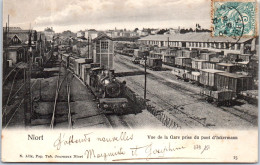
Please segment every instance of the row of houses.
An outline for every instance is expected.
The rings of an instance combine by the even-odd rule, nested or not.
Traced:
[[[94,29],[85,30],[81,30],[77,32],[77,37],[80,38],[84,38],[89,39],[87,38],[93,39],[97,37],[100,33],[103,33],[112,38],[125,37],[142,37],[147,36],[150,34],[154,35],[158,33],[161,30],[159,29],[154,29],[144,28],[140,30],[138,29],[131,31],[132,30],[121,29],[117,29],[115,28],[114,30],[100,31],[98,31]],[[180,26],[178,29],[174,29],[172,28],[168,29],[168,31],[164,34],[174,34],[179,33],[180,29]]]
[[[25,60],[26,53],[29,49],[28,45],[30,41],[31,47],[34,51],[40,51],[42,52],[37,52],[38,54],[46,52],[45,48],[49,50],[51,46],[51,42],[54,35],[55,34],[51,32],[49,33],[45,33],[45,31],[41,32],[37,32],[36,30],[26,29],[22,29],[19,27],[4,27],[3,30],[3,43],[4,48],[3,53],[3,64],[4,74],[7,68],[9,68],[18,63]],[[45,29],[48,31],[52,30],[53,31],[50,27],[49,30]]]
[[[100,33],[103,33],[110,37],[114,38],[119,37],[133,37],[140,36],[140,35],[144,36],[148,35],[148,33],[146,32],[141,32],[140,34],[139,36],[138,32],[123,30],[114,30],[102,31],[98,31],[94,29],[88,29],[90,30],[86,30],[84,31],[82,30],[77,32],[77,37],[80,38],[84,38],[89,39],[87,38],[93,39],[97,37]]]

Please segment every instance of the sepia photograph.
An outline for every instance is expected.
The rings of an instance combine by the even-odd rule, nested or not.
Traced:
[[[258,10],[259,2],[254,0],[94,0],[3,0],[2,29],[3,42],[2,55],[2,161],[9,162],[168,162],[258,162],[258,108],[259,24]],[[21,137],[21,143],[12,143],[16,138]],[[9,145],[19,149],[14,152],[9,149]],[[82,149],[82,144],[94,147]],[[232,151],[240,153],[232,155]],[[39,153],[36,148],[42,149]]]

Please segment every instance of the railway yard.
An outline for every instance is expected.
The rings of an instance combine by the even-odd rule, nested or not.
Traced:
[[[23,53],[19,52],[15,64],[6,66],[3,82],[3,128],[16,128],[23,127],[35,129],[41,128],[52,129],[65,129],[104,128],[110,129],[123,128],[136,129],[134,128],[148,128],[191,129],[195,128],[208,129],[221,129],[230,128],[243,129],[258,128],[258,113],[257,109],[258,97],[258,62],[253,51],[246,53],[229,53],[234,49],[240,47],[235,46],[223,51],[214,48],[214,44],[199,44],[205,48],[198,48],[196,44],[185,45],[174,46],[167,40],[168,46],[153,45],[144,38],[136,42],[126,43],[117,41],[103,33],[92,40],[85,41],[84,56],[76,44],[84,41],[76,41],[73,46],[71,42],[62,44],[58,37],[51,42],[45,42],[42,48],[42,40],[36,41],[40,44],[30,43]]]
[[[157,71],[147,70],[148,74],[147,86],[147,97],[150,101],[147,103],[154,105],[159,109],[167,112],[174,117],[177,122],[184,128],[200,127],[211,128],[222,128],[235,127],[245,129],[251,127],[255,127],[257,124],[257,108],[255,105],[249,104],[242,100],[237,100],[242,102],[240,106],[235,106],[229,107],[221,106],[219,107],[207,102],[199,95],[201,86],[199,87],[190,83],[179,80],[171,73],[172,67],[164,65],[165,71]],[[119,78],[125,80],[129,83],[127,85],[140,95],[143,95],[144,81],[143,75],[134,75],[134,73],[139,73],[144,70],[143,68],[138,65],[132,64],[130,57],[120,55],[116,55],[115,68],[119,69],[121,74],[131,72],[133,76],[123,76]]]
[[[52,64],[52,66],[44,69],[43,78],[32,79],[33,88],[34,90],[33,94],[34,102],[33,101],[34,116],[31,122],[31,128],[35,129],[44,128],[80,129],[81,128],[105,128],[109,129],[118,128],[146,128],[151,126],[159,129],[164,127],[161,122],[157,120],[154,116],[145,110],[141,113],[137,114],[130,114],[119,116],[111,113],[105,114],[97,108],[97,104],[94,100],[95,98],[87,87],[83,84],[81,80],[63,67],[61,67],[61,61],[57,61]],[[9,112],[15,114],[8,118],[8,123],[3,128],[15,128],[24,127],[24,111],[23,106],[19,106],[15,111]],[[57,96],[57,86],[59,93]],[[19,97],[15,99],[21,101]]]
[[[36,129],[41,128],[66,128],[70,129],[91,128],[106,128],[110,129],[117,128],[149,128],[149,127],[161,129],[167,126],[163,119],[145,108],[135,114],[133,112],[120,115],[112,113],[106,113],[96,106],[98,103],[90,89],[86,85],[83,80],[72,71],[63,66],[61,58],[56,60],[50,61],[50,65],[44,69],[43,74],[39,77],[31,79],[33,110],[30,128]],[[208,129],[217,128],[234,128],[245,129],[257,127],[257,122],[258,114],[256,105],[250,104],[243,100],[236,100],[237,104],[233,106],[217,106],[206,101],[200,94],[201,87],[179,79],[171,72],[175,67],[164,65],[162,71],[155,71],[147,69],[147,106],[152,107],[159,112],[163,112],[167,118],[174,122],[174,126],[169,128],[181,129],[190,128],[204,128]],[[136,95],[143,96],[144,92],[144,68],[138,64],[133,64],[130,57],[115,53],[114,60],[115,77],[120,81],[125,81],[127,87],[133,91]],[[4,128],[21,127],[24,125],[24,108],[20,106],[9,112],[14,114],[8,117],[8,121]],[[13,100],[23,101],[21,95]]]

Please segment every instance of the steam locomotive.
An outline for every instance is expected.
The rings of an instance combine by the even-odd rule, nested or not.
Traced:
[[[123,94],[126,82],[120,82],[115,79],[113,70],[105,70],[102,68],[92,68],[90,71],[90,79],[89,86],[94,94],[98,99],[99,100],[98,107],[105,110],[109,111],[113,110],[115,114],[116,113],[122,114],[124,109],[126,109],[128,105],[128,103],[127,99],[123,97]]]
[[[124,97],[125,87],[126,83],[125,81],[121,82],[115,78],[114,70],[107,70],[102,67],[97,63],[93,63],[93,59],[78,58],[70,56],[66,54],[62,54],[61,58],[64,65],[74,72],[84,83],[91,91],[95,97],[98,102],[98,107],[106,112],[112,112],[118,114],[122,114],[126,112],[129,106],[127,98]]]

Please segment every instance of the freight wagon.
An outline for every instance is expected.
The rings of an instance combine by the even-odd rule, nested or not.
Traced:
[[[71,56],[67,59],[69,59],[68,64],[69,62],[68,67],[69,69],[73,71],[74,71],[75,65],[75,60],[78,58],[76,57]]]
[[[208,87],[212,89],[216,89],[216,73],[220,73],[225,71],[223,71],[212,69],[203,69],[201,70],[200,71],[200,84],[205,85],[203,86]]]
[[[202,64],[202,69],[216,69],[216,62],[206,61],[205,60]]]
[[[62,58],[61,56],[62,60],[62,62],[67,69],[69,66],[69,56],[71,55],[67,54],[62,54]]]
[[[250,61],[252,56],[252,54],[239,54],[238,57],[240,59],[243,61]]]
[[[90,84],[90,76],[91,68],[99,68],[100,66],[100,64],[98,63],[91,63],[89,64],[83,64],[81,67],[81,71],[82,69],[81,74],[81,78],[83,81],[84,82],[88,85]]]
[[[161,53],[153,53],[152,55],[148,55],[150,56],[148,57],[155,58],[163,59],[163,54]]]
[[[177,50],[180,50],[178,48],[174,47],[175,48],[171,48],[167,50],[167,55],[175,56],[176,58],[177,54]]]
[[[234,72],[238,71],[238,69],[236,65],[235,64],[225,63],[217,63],[216,65],[216,69],[219,70],[225,71],[230,73],[234,73]]]
[[[229,105],[233,102],[232,101],[236,99],[236,93],[231,90],[226,90],[218,91],[210,90],[206,88],[202,88],[200,91],[200,94],[205,97],[205,98],[208,102],[212,102],[216,104],[217,106],[224,105]]]
[[[183,51],[179,49],[177,50],[176,51],[176,57],[182,57],[183,56],[182,52]]]
[[[188,71],[183,69],[175,68],[170,72],[177,77],[179,79],[186,80],[186,74]]]
[[[227,58],[229,62],[237,62],[235,61],[239,58],[239,54],[229,53],[227,53]]]
[[[164,55],[163,62],[164,64],[172,66],[175,66],[175,57],[171,55]]]
[[[208,62],[206,60],[194,59],[192,59],[192,69],[197,70],[205,69],[203,67],[203,63]]]
[[[134,57],[144,58],[144,57],[149,55],[149,51],[141,51],[138,49],[134,49]]]
[[[186,75],[186,80],[187,78],[190,82],[194,83],[199,84],[200,76],[200,72],[197,72],[193,71],[191,72],[187,72]]]
[[[89,64],[93,62],[93,59],[81,58],[77,59],[76,58],[74,65],[74,70],[77,75],[82,75],[81,71],[82,72],[81,68],[82,70],[81,66],[84,64]]]
[[[162,68],[162,59],[156,58],[147,58],[147,63],[148,67],[152,69],[153,70],[161,70]]]
[[[183,57],[176,57],[175,60],[175,65],[178,67],[190,69],[191,67],[191,58]]]
[[[219,56],[215,53],[201,53],[200,55],[200,59],[208,61],[210,61],[211,58],[217,57]]]
[[[237,94],[242,91],[251,90],[252,88],[252,77],[248,76],[235,74],[226,72],[220,72],[215,75],[216,79],[216,86],[218,90],[225,89],[231,90],[237,93]]]
[[[245,100],[250,103],[257,104],[258,102],[258,90],[246,90],[248,91],[244,91],[240,92],[240,97],[244,99]]]
[[[185,57],[192,58],[196,58],[198,55],[196,50],[182,50],[182,56]]]
[[[147,67],[153,70],[157,70],[157,71],[162,69],[162,59],[154,58],[147,58],[146,63]],[[145,60],[143,59],[141,60],[140,61],[140,65],[144,67],[145,65]]]

